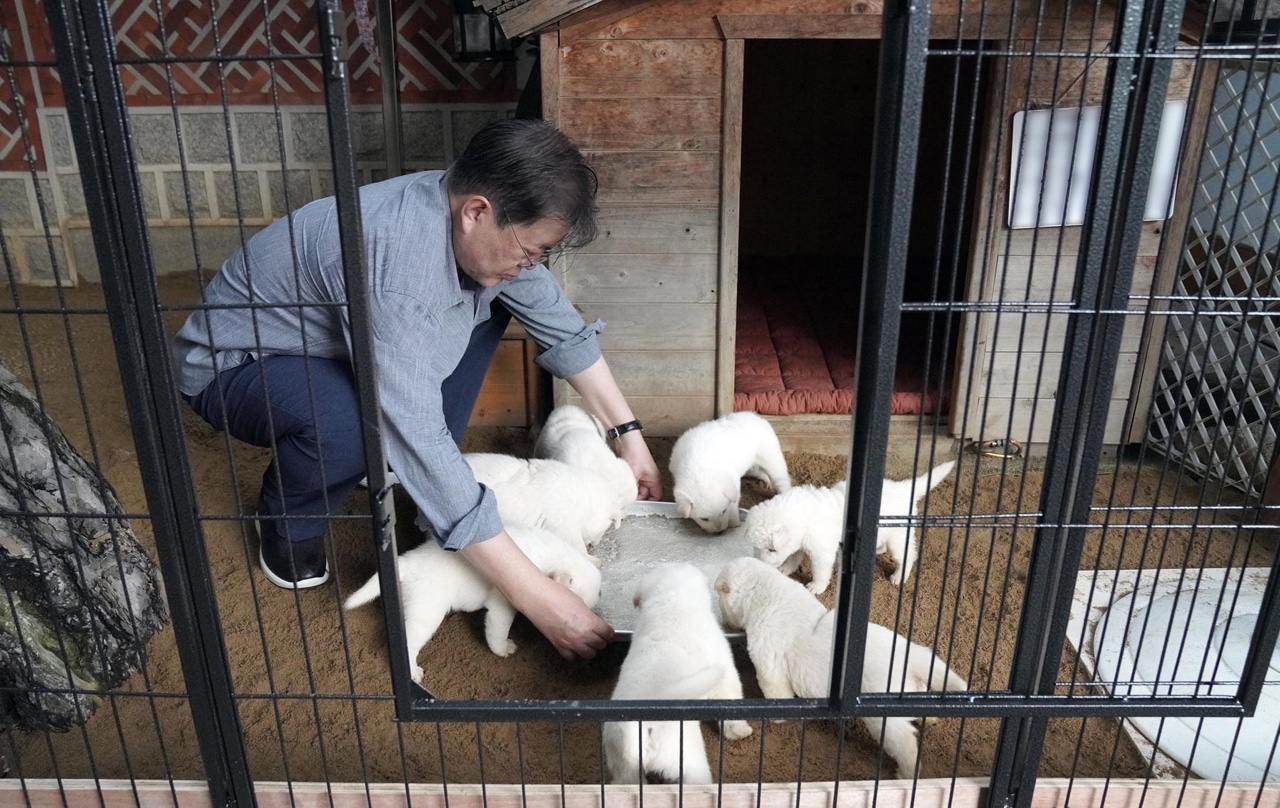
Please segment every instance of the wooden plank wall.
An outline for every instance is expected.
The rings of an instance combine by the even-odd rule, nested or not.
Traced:
[[[605,356],[637,415],[651,435],[674,435],[714,415],[719,289],[721,142],[724,43],[717,34],[671,38],[629,26],[627,36],[617,36],[619,26],[628,26],[631,16],[617,22],[607,14],[602,20],[575,28],[571,17],[559,33],[556,60],[544,59],[543,71],[556,70],[558,124],[583,150],[599,175],[600,236],[593,245],[563,260],[562,280],[569,295],[588,320],[599,317],[608,324],[601,341]],[[566,384],[557,384],[556,402],[577,400]]]
[[[1006,226],[1013,114],[1022,110],[1100,104],[1105,76],[1104,60],[1007,58],[997,61],[989,107],[989,132],[981,169],[977,227],[966,299],[986,301],[1069,301],[1074,280],[1081,227],[1009,230]],[[963,325],[955,402],[951,417],[952,433],[966,439],[1011,438],[1021,442],[1046,443],[1051,427],[1067,319],[1065,315],[989,313],[967,316]],[[1128,440],[1125,418],[1131,395],[1147,401],[1134,377],[1142,351],[1142,317],[1128,316],[1104,439],[1114,445]],[[1150,294],[1167,222],[1147,222],[1143,226],[1134,277],[1133,294]],[[1190,61],[1176,60],[1168,98],[1187,100],[1192,82]],[[1066,40],[1064,51],[1084,52],[1091,40]],[[1012,50],[1031,51],[1033,42],[1015,42]],[[1130,310],[1146,308],[1135,301]],[[1095,41],[1094,50],[1105,45]]]
[[[822,31],[830,29],[831,15],[864,20],[878,30],[881,0],[630,0],[607,0],[585,13],[583,23],[571,16],[543,37],[544,116],[553,120],[585,151],[600,177],[601,238],[589,248],[566,259],[556,269],[568,293],[587,318],[599,317],[608,323],[601,345],[618,381],[650,435],[673,435],[716,414],[717,399],[731,402],[732,390],[716,390],[717,375],[732,378],[736,297],[736,272],[717,273],[724,255],[736,269],[736,216],[731,208],[721,209],[722,192],[736,195],[736,155],[729,153],[731,177],[723,175],[726,43],[718,17],[758,21],[769,15],[769,31],[777,32],[779,21],[823,20]],[[557,403],[577,400],[567,383],[557,382],[553,393]],[[729,62],[740,67],[741,39],[736,44]]]

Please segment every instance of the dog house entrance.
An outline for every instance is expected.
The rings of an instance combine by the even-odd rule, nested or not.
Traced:
[[[879,40],[752,40],[745,43],[734,410],[754,410],[766,415],[849,415],[853,395],[855,337],[863,267],[879,52]],[[931,57],[926,74],[906,295],[907,301],[957,301],[965,282],[976,171],[982,131],[975,122],[983,119],[981,76],[976,57]],[[894,415],[945,414],[952,380],[959,315],[942,311],[904,315],[893,403]],[[950,42],[945,47],[972,52],[978,44]]]

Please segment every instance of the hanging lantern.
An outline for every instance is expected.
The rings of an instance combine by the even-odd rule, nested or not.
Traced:
[[[516,58],[515,50],[512,44],[503,33],[495,18],[490,14],[476,7],[473,0],[453,0],[454,60],[462,62],[512,60]]]

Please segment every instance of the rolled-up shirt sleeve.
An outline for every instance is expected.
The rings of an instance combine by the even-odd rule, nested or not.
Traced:
[[[524,270],[517,279],[503,283],[499,298],[544,351],[535,360],[539,366],[558,378],[568,378],[590,367],[602,356],[597,335],[605,329],[605,323],[599,319],[587,324],[544,265]]]
[[[378,385],[383,414],[383,434],[388,462],[445,549],[456,550],[498,535],[503,529],[494,492],[477,482],[446,427],[442,409],[441,384],[452,369],[442,367],[439,352],[431,349],[440,325],[425,307],[413,299],[383,292],[373,316]]]

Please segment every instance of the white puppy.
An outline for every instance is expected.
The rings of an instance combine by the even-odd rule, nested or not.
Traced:
[[[809,558],[813,577],[809,587],[812,593],[821,594],[829,587],[832,571],[843,535],[846,494],[846,481],[831,487],[799,486],[754,506],[746,516],[746,535],[756,557],[790,575],[797,569],[805,556]],[[915,567],[918,550],[919,528],[914,525],[908,528],[903,517],[918,515],[920,503],[925,495],[949,475],[955,463],[949,461],[916,478],[898,481],[885,480],[882,485],[880,513],[895,523],[879,527],[876,553],[886,552],[898,565],[889,580],[900,587]]]
[[[421,681],[423,671],[416,661],[419,652],[434,635],[446,615],[452,612],[471,612],[486,608],[485,637],[490,650],[498,656],[507,657],[516,650],[516,644],[508,637],[516,612],[504,596],[459,553],[444,550],[429,537],[425,543],[400,555],[398,559],[398,573],[408,649],[415,681]],[[540,570],[581,597],[588,607],[594,607],[599,599],[602,578],[598,567],[566,542],[546,531],[535,527],[509,527],[508,532],[517,545]],[[349,611],[370,602],[380,595],[380,582],[376,573],[363,585],[348,596],[343,607]]]
[[[887,480],[883,481],[880,508],[881,520],[889,519],[895,524],[883,525],[878,528],[876,553],[887,552],[898,567],[890,577],[891,582],[898,586],[902,585],[915,567],[919,542],[919,526],[914,524],[909,527],[903,515],[917,516],[925,496],[947,478],[955,466],[955,461],[948,461],[915,478],[895,481]]]
[[[758,559],[744,557],[727,563],[715,582],[725,625],[746,630],[748,649],[763,694],[769,698],[823,698],[828,695],[835,613],[827,610],[806,588]],[[869,623],[861,681],[864,693],[888,693],[967,690],[967,683],[929,649],[911,642],[880,625]],[[879,718],[871,717],[860,719],[905,774],[915,774],[918,755],[918,730],[912,719],[904,717]]]
[[[613,524],[616,513],[616,500],[608,484],[597,474],[559,461],[546,459],[523,459],[501,454],[471,453],[462,455],[470,466],[477,481],[494,491],[501,519],[505,525],[541,527],[570,542],[585,554]]]
[[[678,516],[692,519],[708,533],[719,533],[739,524],[738,508],[741,480],[744,475],[762,480],[780,494],[792,487],[785,460],[777,437],[768,421],[753,412],[735,412],[717,419],[699,424],[683,433],[673,447],[669,466],[674,478],[674,494]]]
[[[556,460],[597,473],[606,481],[616,497],[615,527],[619,526],[627,510],[638,496],[637,481],[634,473],[626,461],[614,454],[604,439],[604,430],[598,420],[580,407],[566,404],[555,408],[544,425],[534,448],[534,457]]]
[[[698,568],[686,563],[667,563],[648,571],[639,581],[633,601],[638,611],[627,658],[623,662],[612,698],[616,700],[742,698],[742,688],[730,648],[715,613],[708,579]],[[711,774],[698,722],[659,721],[655,722],[607,722],[601,727],[606,763],[614,783],[640,783],[645,773],[652,773],[672,782],[711,783]],[[724,735],[734,740],[746,737],[753,731],[746,721],[725,721]]]
[[[821,595],[829,587],[844,528],[846,482],[828,488],[806,485],[796,486],[751,508],[745,517],[745,535],[752,547],[754,556],[789,576],[798,569],[804,557],[809,557],[813,578],[807,586],[810,592]]]

